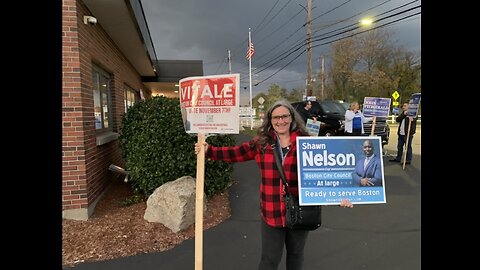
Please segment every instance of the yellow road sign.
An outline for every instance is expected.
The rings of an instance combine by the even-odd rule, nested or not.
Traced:
[[[400,96],[398,92],[399,91],[395,91],[392,95],[392,96],[394,99],[394,100],[398,99],[399,95]]]
[[[398,106],[399,104],[399,102],[397,101],[395,101],[393,102],[392,103],[393,106]]]

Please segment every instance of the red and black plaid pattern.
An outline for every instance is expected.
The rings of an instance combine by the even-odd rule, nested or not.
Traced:
[[[221,160],[227,162],[240,162],[255,159],[260,169],[261,177],[260,194],[261,214],[266,223],[274,227],[285,227],[285,207],[282,197],[284,193],[283,188],[283,184],[276,166],[272,148],[270,144],[265,147],[257,144],[257,139],[255,138],[250,141],[237,146],[229,146],[221,147],[209,146],[206,153],[206,157],[215,160]],[[300,133],[293,132],[290,139],[291,143],[291,147],[285,157],[283,166],[286,179],[289,185],[289,191],[298,196],[297,160],[296,143],[296,138]]]

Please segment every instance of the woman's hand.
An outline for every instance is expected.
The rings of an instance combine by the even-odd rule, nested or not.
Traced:
[[[195,144],[195,154],[198,154],[200,150],[200,146],[198,142],[196,143]],[[205,152],[207,151],[208,147],[208,143],[205,142],[204,144],[205,148]]]
[[[342,199],[341,203],[340,204],[341,207],[348,208],[353,208],[353,204],[347,199]]]

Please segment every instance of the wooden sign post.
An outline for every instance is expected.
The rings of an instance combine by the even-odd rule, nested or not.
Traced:
[[[374,136],[375,134],[376,117],[374,114],[373,119],[372,125],[371,132],[370,136]]]
[[[195,270],[202,270],[203,262],[203,211],[204,189],[205,150],[205,134],[199,132],[198,137],[198,141],[197,141],[200,146],[200,150],[197,155],[197,162],[196,185],[196,193],[195,216]]]
[[[195,218],[195,270],[202,270],[203,262],[203,221],[204,199],[205,155],[205,144],[206,134],[239,134],[239,128],[240,124],[239,117],[240,87],[240,74],[219,74],[221,75],[199,76],[184,78],[179,81],[179,87],[180,107],[184,124],[185,132],[189,134],[197,134],[197,142],[200,147],[197,156]]]
[[[409,117],[408,116],[409,120],[408,129],[406,136],[406,141],[404,147],[403,155],[402,157],[403,169],[405,169],[406,159],[408,149],[408,145],[410,137],[410,135],[409,137],[411,127],[412,119]]]

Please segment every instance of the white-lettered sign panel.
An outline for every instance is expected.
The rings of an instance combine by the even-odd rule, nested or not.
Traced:
[[[390,106],[391,100],[392,99],[388,98],[370,97],[366,97],[364,98],[363,109],[363,114],[366,116],[388,117],[390,110]]]
[[[420,103],[421,97],[421,93],[413,93],[411,97],[409,103],[407,113],[408,116],[411,117],[415,118],[418,117],[418,111]]]
[[[185,129],[187,133],[204,133],[239,134],[239,92],[240,84],[239,82],[240,74],[225,74],[223,75],[218,75],[191,77],[185,78],[179,81],[180,89],[179,93],[180,97],[180,104],[182,111]]]

